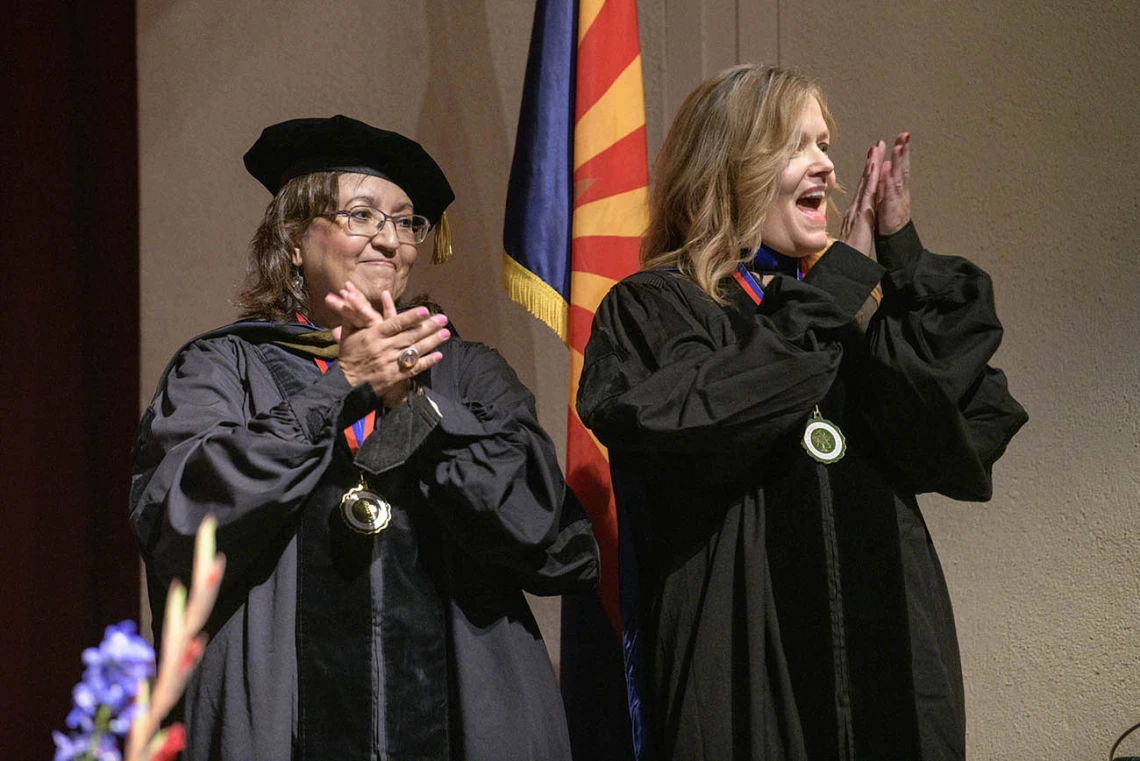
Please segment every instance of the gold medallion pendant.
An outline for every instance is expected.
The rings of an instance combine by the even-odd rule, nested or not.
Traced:
[[[846,441],[840,429],[832,422],[822,418],[817,405],[811,418],[806,425],[801,441],[803,447],[810,457],[824,464],[832,464],[843,458],[846,451]]]
[[[390,503],[369,489],[362,474],[359,483],[342,496],[340,504],[340,512],[343,520],[352,530],[362,534],[377,534],[386,528],[391,520],[392,510]]]

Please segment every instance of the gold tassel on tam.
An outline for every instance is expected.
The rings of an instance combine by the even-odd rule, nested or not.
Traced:
[[[434,247],[432,259],[432,264],[438,264],[446,261],[452,256],[451,233],[446,212],[443,212],[435,228]]]

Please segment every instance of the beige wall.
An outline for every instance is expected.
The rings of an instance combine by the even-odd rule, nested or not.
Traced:
[[[1065,760],[1103,757],[1115,736],[1140,716],[1140,533],[1132,522],[1139,501],[1140,306],[1134,293],[1140,266],[1130,241],[1140,198],[1134,135],[1140,116],[1135,53],[1140,37],[1140,7],[1129,1],[1050,2],[917,0],[904,4],[827,0],[814,4],[769,0],[643,0],[640,4],[650,152],[654,152],[680,99],[703,76],[738,60],[776,61],[805,68],[823,80],[841,129],[835,150],[839,174],[853,184],[871,139],[913,131],[915,216],[928,248],[972,258],[994,274],[1007,340],[997,359],[1032,418],[995,470],[995,499],[984,506],[928,497],[922,502],[947,572],[959,622],[968,694],[970,751],[974,759],[1029,758]],[[419,137],[445,168],[459,196],[453,214],[458,256],[443,268],[419,267],[412,287],[431,289],[466,336],[498,346],[538,397],[540,415],[557,441],[564,437],[566,357],[556,338],[503,297],[497,277],[502,213],[533,5],[527,0],[409,2],[278,0],[140,0],[138,8],[142,206],[142,381],[147,396],[169,354],[188,336],[231,318],[229,300],[242,273],[244,248],[268,197],[241,168],[240,156],[265,124],[290,117],[342,112]],[[540,617],[553,635],[554,608],[546,604]]]

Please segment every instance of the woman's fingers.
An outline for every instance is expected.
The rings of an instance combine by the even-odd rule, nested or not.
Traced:
[[[443,326],[447,324],[446,319],[442,321],[436,320],[442,315],[437,315],[420,326],[412,334],[420,334],[407,345],[413,346],[422,354],[433,350],[447,340],[451,335],[450,331]]]
[[[865,166],[851,204],[845,213],[840,226],[840,238],[849,245],[866,255],[870,255],[873,238],[876,191],[879,183],[882,152],[881,143],[877,141],[868,152]]]
[[[351,331],[369,327],[368,321],[353,309],[343,295],[343,290],[341,294],[329,292],[324,299],[326,305],[340,317],[342,326],[347,327]]]
[[[875,198],[875,205],[877,210],[882,210],[886,200],[891,194],[892,182],[891,178],[892,162],[888,160],[884,162],[881,169],[882,179],[878,186]]]
[[[873,203],[873,199],[883,179],[883,166],[885,155],[885,143],[881,140],[876,142],[873,148],[875,155],[875,159],[872,171],[873,177],[871,184],[873,191],[868,196],[869,201]]]
[[[443,353],[435,350],[452,335],[446,327],[449,319],[444,315],[432,315],[426,307],[416,307],[399,312],[390,291],[382,292],[378,310],[350,281],[337,293],[325,300],[341,316],[342,326],[333,333],[340,345],[340,367],[352,385],[366,381],[383,397],[387,405],[406,396],[407,383],[410,378],[430,368],[442,359]],[[402,360],[409,348],[413,349],[410,363]]]
[[[895,233],[908,223],[911,216],[909,182],[910,170],[909,133],[903,132],[898,135],[891,150],[890,159],[883,162],[879,192],[876,195],[876,213],[878,232],[883,235],[889,235]]]
[[[373,306],[360,290],[351,281],[347,281],[344,288],[341,292],[345,297],[349,304],[356,313],[368,320],[369,326],[377,325],[383,321],[383,317]]]
[[[386,290],[382,292],[381,298],[383,318],[387,320],[396,317],[398,313],[392,296],[390,292]]]
[[[415,307],[386,318],[380,323],[377,329],[378,335],[385,339],[391,339],[401,346],[405,346],[423,335],[439,330],[442,326],[447,324],[448,320],[444,315],[432,315],[426,307]]]
[[[408,370],[404,371],[409,377],[417,375],[422,372],[441,361],[443,357],[442,352],[435,351],[420,356],[412,367]]]
[[[424,327],[426,333],[439,329],[431,325],[446,325],[448,321],[444,315],[438,315],[433,319],[429,310],[425,307],[418,307],[398,312],[390,293],[385,290],[381,296],[381,307],[383,314],[377,311],[370,301],[349,281],[339,293],[330,293],[326,299],[326,303],[340,314],[343,321],[352,328],[377,327],[379,335],[390,338],[398,336],[406,331]]]
[[[444,327],[447,323],[446,316],[436,315],[404,331],[391,339],[394,345],[398,347],[401,352],[410,347],[414,349],[420,360],[408,370],[413,374],[420,372],[435,363],[437,359],[426,365],[419,364],[452,336],[451,332]]]
[[[344,288],[338,292],[326,294],[325,303],[340,316],[342,325],[352,331],[367,328],[379,324],[382,318],[372,307],[368,301],[363,295],[351,282],[347,282]]]
[[[855,193],[854,204],[862,209],[872,208],[879,177],[879,166],[881,159],[880,143],[876,142],[869,150],[862,175]]]
[[[897,137],[892,153],[893,179],[899,192],[908,192],[909,188],[910,164],[910,157],[909,146],[910,134],[903,132]]]
[[[442,359],[442,353],[435,350],[452,335],[445,327],[448,319],[442,315],[430,315],[425,308],[422,315],[415,309],[403,312],[373,328],[357,331],[341,342],[340,365],[352,384],[365,380],[369,381],[377,392],[383,395],[395,384],[403,381],[427,369]],[[414,359],[409,366],[401,361],[401,354],[409,348],[415,349]]]

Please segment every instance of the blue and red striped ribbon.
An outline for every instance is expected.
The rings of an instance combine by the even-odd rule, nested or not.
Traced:
[[[351,454],[355,456],[364,440],[373,432],[375,425],[375,409],[343,430],[344,435]],[[332,363],[314,356],[314,362],[323,374],[327,372]],[[298,312],[297,319],[303,324],[316,327],[305,317]]]

